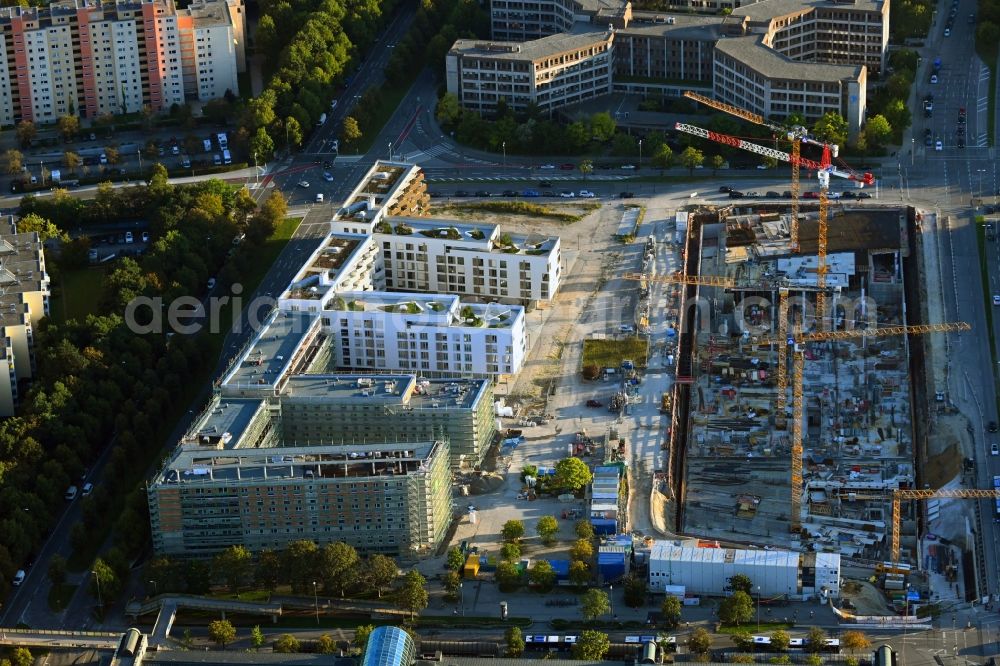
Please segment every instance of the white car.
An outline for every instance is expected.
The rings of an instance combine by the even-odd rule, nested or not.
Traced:
[[[302,181],[298,181],[297,186],[301,188],[307,188],[311,187],[309,182],[305,180],[300,180]]]
[[[577,195],[583,198],[593,198],[596,196],[593,192],[586,190],[580,190],[579,194]]]
[[[88,482],[82,486],[81,495],[83,497],[87,497],[92,493],[93,489],[93,484]]]
[[[212,277],[211,279],[210,277],[207,283],[207,287],[209,291],[213,290],[216,286],[217,283],[216,278]]]
[[[22,569],[17,571],[14,576],[12,580],[12,586],[20,586],[24,581],[26,576],[26,572]]]
[[[995,442],[991,444],[991,455],[995,456],[1000,455],[1000,446]]]
[[[944,37],[950,37],[951,32],[950,28],[946,28],[944,31]]]
[[[132,232],[128,231],[125,235],[125,242],[126,244],[130,244],[134,242],[134,237]]]
[[[180,147],[176,145],[173,145],[171,149],[171,154],[176,156],[180,154]]]
[[[544,164],[539,167],[539,169],[548,170],[553,170],[556,168],[555,165],[551,164]]]
[[[764,164],[760,164],[755,167],[759,170],[766,170],[770,167]]]
[[[323,203],[324,201],[324,194],[322,193],[317,193],[315,199],[316,203]]]
[[[942,151],[943,149],[943,142],[939,140],[935,142],[935,151]]]
[[[937,74],[932,74],[930,78],[930,83],[933,84],[937,84],[938,82],[938,78]]]
[[[842,193],[840,192],[828,192],[827,197],[830,200],[834,200],[841,199],[842,197]]]
[[[564,191],[560,193],[560,197],[565,198],[573,198],[575,197],[575,193],[571,191]]]
[[[333,182],[334,180],[333,174],[327,171],[323,173],[323,177],[325,181],[329,182]]]
[[[993,299],[992,301],[994,306],[1000,306],[1000,294],[995,294],[993,295]]]
[[[626,165],[622,165],[620,168],[624,170],[632,170],[636,169],[636,165],[627,164]]]

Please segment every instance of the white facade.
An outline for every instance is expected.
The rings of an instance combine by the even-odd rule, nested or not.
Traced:
[[[653,590],[662,591],[666,585],[683,585],[690,594],[712,596],[725,596],[729,594],[728,579],[740,573],[749,577],[755,586],[760,586],[760,594],[765,597],[787,596],[791,598],[810,598],[820,593],[821,587],[832,597],[839,597],[840,554],[802,554],[780,550],[750,550],[695,547],[680,545],[676,542],[660,541],[654,543],[650,553],[649,582]]]
[[[494,304],[484,305],[462,303],[456,295],[420,295],[378,292],[338,292],[333,305],[334,309],[323,313],[324,326],[331,336],[332,355],[339,368],[445,373],[455,375],[490,375],[513,374],[521,369],[527,349],[524,309],[518,306]]]
[[[223,97],[228,90],[237,95],[239,91],[237,72],[237,59],[235,47],[235,32],[229,24],[219,24],[200,27],[196,26],[193,35],[196,73],[191,82],[197,85],[195,93],[199,100],[206,101]]]

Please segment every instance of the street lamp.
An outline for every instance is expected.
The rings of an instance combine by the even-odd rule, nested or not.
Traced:
[[[609,585],[609,595],[610,607],[612,614],[613,618],[616,618],[616,615],[614,611],[613,587],[613,585]]]
[[[141,178],[142,170],[141,149],[137,147],[137,153],[139,168],[139,172]]]
[[[638,165],[641,169],[642,163],[642,139],[638,139],[639,160],[639,165]]]
[[[317,582],[313,581],[312,583],[314,591],[314,604],[316,620],[317,625],[319,625],[318,599],[317,590]]]
[[[465,617],[464,596],[464,585],[460,582],[459,586],[460,594],[461,612],[463,617]]]
[[[757,628],[758,634],[760,631],[760,597],[761,589],[760,585],[756,586],[757,596],[757,608],[756,612],[757,618]]]
[[[388,143],[389,160],[391,163],[392,159],[392,142]]]
[[[506,142],[504,141],[502,142],[503,156],[503,164],[504,170],[506,167]]]
[[[914,166],[915,152],[915,137],[911,137],[911,167]]]
[[[152,584],[154,588],[154,595],[152,596],[156,596],[158,588],[158,585],[156,580],[149,580],[148,583]]]

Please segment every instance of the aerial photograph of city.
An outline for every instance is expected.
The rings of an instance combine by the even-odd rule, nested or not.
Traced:
[[[1000,632],[1000,190],[997,165],[1000,0],[0,0],[0,355],[9,375],[0,385],[0,666],[522,666],[539,659],[588,666],[688,663],[832,666],[999,666]]]

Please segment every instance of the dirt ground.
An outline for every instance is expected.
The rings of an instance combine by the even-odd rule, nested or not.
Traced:
[[[939,440],[948,436],[948,442],[941,452],[935,455],[930,455],[924,468],[924,482],[932,488],[941,488],[961,474],[962,461],[963,457],[959,444],[958,438],[954,431],[958,421],[961,420],[956,417],[945,417],[938,420],[936,432],[939,443],[936,448],[940,449],[946,443]]]
[[[841,596],[851,602],[856,609],[850,612],[860,615],[883,615],[886,610],[887,601],[879,590],[873,585],[865,581],[846,581],[841,590]]]

